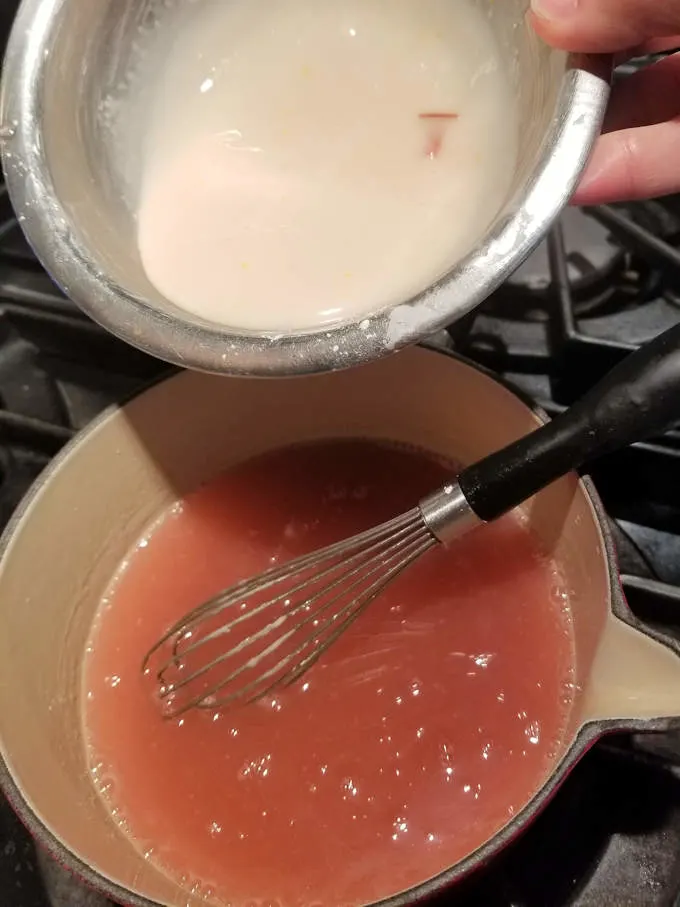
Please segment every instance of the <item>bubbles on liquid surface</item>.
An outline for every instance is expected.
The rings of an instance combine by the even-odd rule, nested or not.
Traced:
[[[452,780],[455,772],[453,752],[453,749],[451,745],[443,742],[440,747],[441,758],[441,762],[445,779],[448,783]]]
[[[90,774],[96,783],[104,771],[105,767],[104,762],[100,761],[91,764],[90,769]],[[92,757],[92,753],[89,753],[90,757]]]
[[[409,830],[409,824],[407,820],[404,816],[397,816],[392,823],[392,840],[395,841],[407,834]]]
[[[541,726],[539,720],[532,720],[525,729],[525,734],[530,744],[535,745],[539,745],[541,738]]]
[[[572,674],[572,678],[566,680],[561,683],[560,688],[561,695],[560,700],[563,706],[570,707],[574,704],[576,698],[582,690],[582,686],[574,681]]]
[[[90,769],[90,774],[95,788],[100,795],[110,804],[114,797],[117,787],[117,781],[115,776],[105,764],[101,761],[92,765]]]
[[[477,655],[471,656],[472,660],[474,661],[475,665],[485,670],[490,664],[495,656],[490,653],[483,653]]]
[[[182,887],[194,898],[198,898],[204,902],[219,905],[219,907],[230,907],[229,903],[222,900],[215,901],[215,888],[211,885],[203,881],[198,881],[184,874],[180,880]],[[186,901],[186,907],[191,907],[192,901]]]
[[[345,778],[342,783],[343,797],[345,800],[351,797],[356,797],[358,793],[358,789],[352,778]]]
[[[570,594],[560,579],[553,584],[550,592],[551,600],[559,607],[561,614],[565,617],[571,617],[571,611]]]
[[[270,773],[272,757],[269,753],[253,759],[243,765],[238,773],[238,780],[257,779],[266,779]]]

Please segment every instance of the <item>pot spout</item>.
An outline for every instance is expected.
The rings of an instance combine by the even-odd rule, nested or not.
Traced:
[[[613,721],[625,728],[635,729],[639,722],[680,717],[680,653],[673,648],[671,643],[657,640],[647,633],[613,616],[606,623],[596,654],[589,680],[584,691],[583,721]]]

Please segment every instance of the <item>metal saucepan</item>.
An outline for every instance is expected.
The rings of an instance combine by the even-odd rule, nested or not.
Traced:
[[[341,437],[375,438],[419,446],[451,460],[469,464],[534,429],[541,419],[511,390],[478,368],[441,352],[416,346],[386,360],[354,370],[276,382],[181,373],[146,390],[122,408],[109,410],[65,449],[36,484],[4,535],[0,565],[0,739],[2,787],[32,833],[62,862],[117,901],[138,907],[198,905],[144,860],[113,823],[90,782],[82,739],[79,696],[81,659],[93,616],[105,587],[131,544],[169,503],[239,461],[290,443]],[[604,513],[591,485],[572,475],[557,482],[526,505],[532,525],[564,570],[574,614],[577,693],[564,747],[550,776],[526,807],[479,850],[441,875],[387,902],[399,907],[454,882],[490,858],[531,822],[589,746],[605,733],[618,730],[657,731],[668,729],[680,712],[680,652],[676,644],[640,626],[628,610],[620,587],[612,542]]]
[[[471,253],[432,286],[403,303],[361,321],[290,335],[257,335],[203,321],[174,306],[151,286],[142,268],[136,244],[134,167],[122,166],[118,148],[125,147],[125,159],[138,163],[141,156],[139,114],[115,118],[116,104],[131,93],[142,111],[148,86],[136,57],[146,35],[172,28],[175,18],[191,14],[192,4],[162,0],[22,0],[5,61],[0,121],[2,156],[8,189],[23,229],[42,262],[64,291],[98,322],[134,346],[181,366],[212,372],[251,375],[301,374],[343,368],[376,359],[431,335],[474,308],[529,255],[571,195],[598,135],[609,95],[610,58],[569,56],[543,45],[525,19],[530,0],[478,0],[497,34],[509,80],[517,93],[520,113],[520,148],[513,184],[495,219]]]

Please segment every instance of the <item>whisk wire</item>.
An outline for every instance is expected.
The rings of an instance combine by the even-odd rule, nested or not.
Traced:
[[[167,643],[172,639],[185,637],[190,628],[209,614],[216,615],[230,607],[242,603],[243,599],[255,591],[262,592],[294,575],[298,574],[326,559],[342,555],[349,550],[364,545],[368,545],[392,532],[398,534],[401,529],[420,519],[420,510],[414,509],[380,526],[367,530],[350,540],[345,540],[335,543],[320,551],[316,551],[298,558],[285,564],[272,567],[256,577],[238,581],[226,592],[221,592],[190,611],[168,629],[158,641],[147,653],[143,661],[142,669],[146,670],[153,656]]]
[[[243,581],[198,607],[174,625],[145,657],[144,668],[165,644],[172,641],[170,656],[157,671],[167,715],[176,717],[193,708],[218,709],[239,701],[245,704],[266,696],[277,687],[291,684],[311,667],[347,629],[390,582],[438,541],[425,524],[419,509],[415,509],[387,523],[284,565],[272,568],[258,578]],[[247,621],[287,603],[286,610],[218,656],[185,673],[190,657]],[[207,633],[194,637],[195,629],[237,604],[243,608],[249,599],[287,581],[294,583]],[[297,646],[251,680],[246,676],[312,623],[314,628]],[[183,700],[177,695],[199,681],[209,681],[209,674],[222,666],[228,672],[206,688]],[[292,626],[259,651],[258,644],[302,612],[306,612]],[[249,649],[256,649],[250,657],[229,672],[228,663]],[[179,676],[169,682],[167,675],[173,667]],[[240,679],[247,681],[227,692]],[[319,568],[309,577],[304,574]],[[292,602],[302,592],[303,598]]]
[[[318,621],[320,615],[324,614],[342,597],[353,591],[378,571],[400,556],[417,537],[417,528],[407,534],[399,533],[397,541],[390,550],[390,557],[385,561],[379,561],[358,579],[354,580],[357,573],[370,558],[369,551],[375,550],[376,546],[371,546],[359,566],[346,570],[332,582],[323,586],[313,595],[308,597],[254,633],[242,640],[235,646],[174,684],[169,692],[176,692],[241,652],[247,647],[252,646],[303,609],[310,612],[307,616],[258,655],[256,661],[260,662],[311,621]],[[201,647],[217,638],[222,632],[227,632],[238,623],[242,622],[242,618],[237,618],[229,624],[193,643],[181,653],[181,658],[186,658]],[[251,659],[223,680],[223,685],[232,681],[254,665],[255,659]],[[335,590],[338,586],[342,587],[340,592],[333,596],[320,608],[315,611],[310,611],[313,605]],[[172,660],[159,671],[160,676],[173,664]],[[264,606],[251,610],[250,615],[263,610]],[[348,561],[334,566],[334,570],[347,565]],[[324,575],[319,573],[315,579]],[[289,590],[285,595],[293,594]],[[337,618],[333,615],[331,622]]]
[[[405,550],[400,548],[392,554],[388,560],[375,565],[373,569],[333,598],[319,610],[309,615],[260,653],[233,671],[209,689],[202,692],[172,712],[175,717],[193,708],[216,710],[242,699],[246,704],[263,697],[279,686],[287,686],[309,669],[379,594],[383,588],[435,543],[432,538],[422,537]],[[315,627],[314,632],[306,637],[298,647],[250,682],[245,684],[229,695],[217,698],[220,691],[261,662],[310,622],[315,620],[346,594],[354,590],[366,579],[386,567],[383,575],[349,603],[329,617],[321,628]],[[231,658],[236,651],[236,646],[173,687],[171,692],[175,692]],[[315,647],[313,653],[286,671],[286,667],[303,653],[313,643]],[[338,620],[343,618],[342,623],[321,642],[322,637]],[[272,678],[273,682],[262,688],[262,684]]]
[[[270,678],[280,674],[288,664],[302,654],[309,645],[316,643],[316,650],[308,660],[302,660],[305,666],[298,672],[298,676],[306,670],[357,617],[367,596],[366,604],[372,601],[389,581],[425,549],[422,541],[405,551],[400,548],[385,562],[378,564],[358,580],[347,586],[316,612],[312,612],[248,663],[233,672],[200,698],[210,697],[209,707],[215,707],[213,697],[244,672],[264,660],[311,622],[315,623],[340,600],[363,584],[365,580],[398,559],[404,559],[393,568],[389,568],[381,578],[348,604],[326,618],[321,627],[314,626],[314,632],[305,638],[299,646],[251,683],[242,688],[237,692],[219,700],[219,705],[223,706],[240,698]],[[333,632],[330,637],[321,642],[324,635],[341,618],[345,618],[339,630]],[[213,667],[224,662],[235,654],[234,649],[214,662]],[[277,678],[273,686],[285,685],[284,675]],[[257,699],[266,694],[271,687],[257,693]],[[197,679],[197,671],[192,680]],[[200,706],[200,702],[194,704]]]
[[[353,609],[348,617],[333,632],[324,642],[323,646],[318,648],[297,666],[286,673],[281,679],[281,685],[288,686],[309,669],[363,612],[374,600],[386,585],[394,579],[431,547],[435,544],[428,539],[423,541],[419,546],[406,556],[405,560],[387,573],[383,581],[372,584],[362,597],[354,602],[334,618],[340,617],[348,610]],[[301,648],[294,654],[300,654]]]
[[[262,638],[268,632],[281,626],[283,621],[315,603],[319,597],[357,573],[369,560],[383,549],[392,544],[392,540],[383,539],[339,561],[332,562],[329,567],[316,573],[313,580],[315,584],[328,577],[342,568],[347,568],[353,565],[353,570],[346,570],[332,582],[322,588],[319,594],[313,596],[288,609],[286,614],[268,624],[260,631],[242,642],[239,649]],[[308,580],[302,580],[299,584],[284,590],[272,598],[253,608],[248,609],[228,623],[183,648],[182,656],[186,657],[198,648],[230,632],[242,623],[257,616],[274,605],[284,602],[310,585]],[[403,529],[394,534],[394,541],[407,541],[419,530],[418,526]],[[259,592],[283,581],[278,580],[264,587],[261,583],[252,583],[251,592]],[[185,621],[183,628],[183,634],[175,640],[175,650],[188,635],[190,628]],[[219,604],[219,598],[211,616],[215,616],[225,609],[226,604]],[[241,601],[243,597],[242,593],[233,604]]]

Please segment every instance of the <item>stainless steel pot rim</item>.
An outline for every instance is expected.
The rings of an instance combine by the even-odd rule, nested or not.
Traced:
[[[592,721],[584,726],[554,772],[525,808],[480,849],[435,877],[399,894],[375,903],[370,907],[403,907],[424,900],[466,877],[489,861],[529,826],[552,798],[564,780],[590,747],[606,734],[619,731],[664,732],[677,726],[678,718],[662,719],[612,719]],[[94,889],[100,891],[113,901],[132,907],[165,907],[161,904],[126,891],[86,864],[70,851],[36,815],[18,787],[4,758],[0,738],[0,786],[19,818],[37,842],[59,863]],[[680,643],[639,623],[628,607],[620,582],[615,546],[605,510],[591,481],[587,477],[581,479],[582,488],[593,508],[601,531],[604,555],[607,560],[611,593],[610,607],[613,613],[625,623],[669,648],[680,656]],[[57,474],[63,462],[93,434],[103,428],[125,405],[125,401],[105,410],[63,448],[36,481],[25,497],[0,538],[0,562],[4,557],[13,537],[38,501],[41,491]],[[422,344],[428,351],[455,359],[482,373],[519,399],[544,422],[549,418],[527,395],[493,373],[453,352],[430,344]],[[176,370],[171,371],[136,391],[128,400],[134,399],[159,383],[174,378]]]
[[[295,336],[242,334],[207,322],[188,322],[186,312],[173,317],[114,284],[89,257],[84,244],[72,229],[51,181],[41,134],[41,86],[46,63],[45,49],[63,0],[23,0],[6,54],[0,120],[3,166],[10,196],[26,236],[57,284],[92,318],[115,335],[150,354],[173,364],[208,372],[267,377],[314,373],[345,368],[372,361],[432,335],[478,305],[534,250],[574,190],[600,129],[608,97],[611,62],[609,57],[574,56],[569,59],[560,94],[558,108],[527,190],[477,250],[470,254],[434,286],[402,304],[353,324],[322,328]]]

